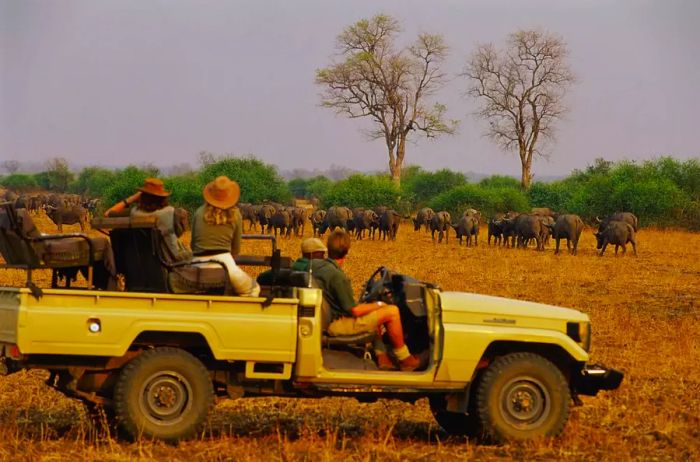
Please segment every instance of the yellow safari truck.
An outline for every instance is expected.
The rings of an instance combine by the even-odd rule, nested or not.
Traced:
[[[171,279],[179,268],[161,266],[166,288],[149,290],[143,283],[128,283],[149,266],[138,259],[148,252],[126,251],[124,242],[144,230],[130,225],[128,229],[111,229],[117,263],[127,274],[126,292],[75,288],[0,287],[0,373],[8,374],[24,369],[44,369],[51,372],[47,384],[67,395],[104,408],[106,415],[128,435],[174,441],[194,436],[204,424],[216,398],[236,398],[260,396],[310,397],[351,396],[365,402],[385,398],[414,402],[426,396],[438,424],[450,434],[477,435],[496,441],[519,440],[559,434],[563,429],[572,403],[580,404],[579,395],[596,395],[598,391],[618,389],[624,374],[613,369],[588,365],[592,333],[588,316],[576,310],[469,293],[448,292],[381,267],[367,282],[362,300],[383,300],[399,305],[408,347],[424,356],[425,368],[411,372],[379,370],[373,362],[371,344],[378,332],[348,337],[330,337],[323,331],[323,292],[314,286],[312,274],[285,269],[278,250],[258,262],[272,265],[272,279],[257,298],[206,293],[177,293]],[[125,261],[119,262],[119,252],[126,252]]]

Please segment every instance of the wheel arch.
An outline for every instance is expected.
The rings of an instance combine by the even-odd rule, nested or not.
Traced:
[[[168,347],[179,348],[188,352],[201,360],[212,361],[216,359],[207,339],[202,333],[198,332],[154,330],[146,330],[139,333],[130,344],[129,350],[136,350],[155,347]]]

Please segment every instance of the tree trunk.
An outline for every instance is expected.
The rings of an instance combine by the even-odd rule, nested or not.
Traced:
[[[389,167],[390,172],[392,181],[395,183],[397,187],[400,187],[401,177],[401,166],[399,163],[398,159],[394,160],[390,160]]]
[[[522,164],[521,185],[524,190],[528,190],[530,186],[531,182],[531,161],[523,161]]]

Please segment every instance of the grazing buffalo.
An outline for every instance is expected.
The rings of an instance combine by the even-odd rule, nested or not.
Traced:
[[[416,218],[413,219],[414,227],[414,231],[419,231],[420,227],[424,225],[425,232],[428,232],[430,222],[435,213],[431,208],[426,207],[419,210],[417,214]]]
[[[273,228],[275,237],[277,237],[278,232],[281,237],[285,237],[290,238],[291,236],[293,226],[292,219],[292,213],[285,208],[281,208],[272,215],[270,219],[269,226]]]
[[[608,223],[612,221],[621,221],[630,224],[635,232],[638,230],[638,219],[633,213],[627,212],[619,212],[612,214],[602,220],[596,216],[596,220],[599,224],[599,232],[607,227]]]
[[[379,224],[379,218],[373,210],[364,210],[356,215],[354,217],[355,234],[358,240],[363,239],[365,230],[367,230],[370,237],[374,240],[374,233]],[[376,223],[376,227],[372,226]]]
[[[634,228],[628,222],[613,220],[608,222],[606,228],[594,234],[597,239],[597,247],[600,251],[599,257],[603,255],[608,244],[612,244],[615,245],[615,254],[617,255],[618,249],[621,245],[623,249],[623,256],[626,252],[626,244],[631,242],[633,249],[634,255],[637,256],[635,233]]]
[[[540,220],[545,226],[543,229],[543,245],[548,246],[552,229],[555,223],[555,219],[551,216],[539,216]]]
[[[516,236],[515,231],[517,220],[520,218],[518,217],[525,216],[513,211],[506,213],[505,217],[502,221],[503,245],[507,246],[510,244],[511,247],[515,247],[516,241]]]
[[[559,253],[561,239],[567,239],[567,248],[571,254],[576,255],[579,238],[583,230],[584,224],[582,220],[578,215],[572,214],[559,215],[554,225],[549,225],[556,243],[555,254]]]
[[[272,226],[270,222],[271,217],[277,212],[274,206],[270,204],[265,204],[259,207],[257,215],[258,221],[261,226],[261,232],[269,234],[272,230]]]
[[[395,240],[398,230],[401,218],[400,214],[393,210],[385,210],[383,214],[379,217],[379,238],[382,240],[386,240],[387,236],[391,240]]]
[[[294,232],[297,237],[303,236],[305,229],[305,223],[307,219],[308,213],[306,208],[302,207],[295,207],[291,210],[292,218],[292,225]]]
[[[260,209],[260,205],[253,205],[249,203],[239,203],[238,207],[241,213],[242,220],[248,220],[249,224],[248,231],[253,230],[257,231],[257,224],[259,220],[258,215]]]
[[[76,223],[80,225],[81,231],[85,231],[88,220],[87,210],[81,206],[77,205],[65,207],[55,207],[48,205],[46,209],[47,216],[57,225],[59,233],[63,231],[63,224],[71,225]]]
[[[326,210],[318,209],[313,212],[309,218],[311,222],[314,236],[322,235],[319,230],[325,219],[326,215]]]
[[[352,221],[352,211],[348,207],[338,206],[331,206],[327,211],[325,219],[327,226],[332,231],[338,227],[342,228],[346,231],[348,231],[348,222]]]
[[[449,230],[451,226],[451,215],[446,211],[440,211],[435,214],[432,218],[430,223],[431,235],[433,242],[435,239],[435,232],[438,231],[438,243],[441,243],[444,237],[447,244],[448,238]]]
[[[491,239],[493,236],[495,245],[500,245],[503,234],[504,223],[505,215],[502,213],[497,213],[488,221],[488,245],[491,245]]]
[[[474,238],[474,245],[478,247],[479,220],[473,216],[463,216],[457,225],[453,225],[456,235],[459,240],[459,245],[462,245],[462,238],[465,237],[467,246],[471,246],[472,235]]]
[[[532,239],[535,239],[536,243],[536,248],[539,252],[544,250],[544,239],[548,229],[545,232],[546,226],[538,215],[519,215],[515,221],[515,234],[517,237],[517,247],[527,247],[528,242]]]

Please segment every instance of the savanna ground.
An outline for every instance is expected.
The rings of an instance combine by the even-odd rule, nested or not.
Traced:
[[[680,231],[643,229],[638,235],[638,257],[615,257],[610,248],[603,258],[596,257],[591,230],[584,232],[577,256],[553,255],[552,246],[545,252],[487,247],[483,230],[479,247],[459,247],[453,238],[446,244],[434,244],[427,233],[416,233],[404,223],[395,242],[355,241],[345,267],[357,292],[374,269],[381,265],[438,284],[446,290],[468,291],[572,307],[590,314],[593,325],[592,361],[622,369],[626,375],[620,390],[583,398],[584,406],[574,407],[562,437],[521,444],[489,446],[445,435],[434,421],[424,398],[415,405],[386,400],[364,405],[352,399],[332,398],[318,400],[257,398],[224,401],[217,405],[206,433],[201,438],[174,446],[148,441],[129,443],[110,438],[100,426],[91,425],[79,403],[68,399],[44,385],[45,374],[36,370],[0,378],[0,457],[4,460],[230,460],[242,461],[347,460],[626,460],[700,460],[700,235]],[[24,276],[19,272],[1,271],[0,285],[21,284]],[[298,256],[300,239],[280,242],[284,255]],[[263,252],[262,243],[244,243],[244,253]],[[43,215],[36,219],[45,233],[56,230]],[[49,274],[40,274],[40,285],[48,286]],[[77,225],[64,231],[78,231]]]

